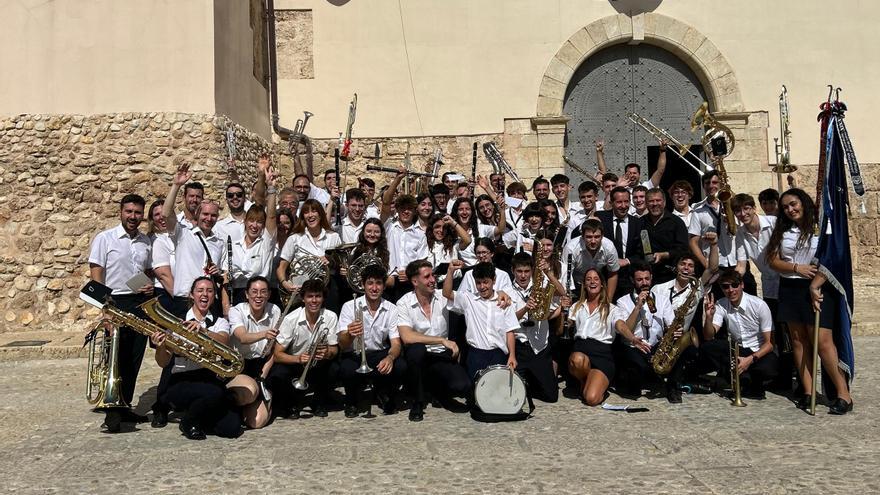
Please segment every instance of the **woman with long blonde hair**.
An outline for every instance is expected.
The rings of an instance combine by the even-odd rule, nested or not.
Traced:
[[[569,358],[569,372],[579,382],[581,398],[591,407],[602,403],[610,383],[613,378],[615,369],[611,346],[615,334],[614,325],[615,319],[612,314],[613,308],[608,298],[604,279],[595,267],[586,271],[581,290],[580,298],[569,313],[569,318],[575,322],[576,330],[573,350]]]

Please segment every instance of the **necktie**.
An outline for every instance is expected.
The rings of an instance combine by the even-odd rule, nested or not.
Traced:
[[[618,258],[623,258],[623,240],[622,229],[621,225],[622,219],[618,218],[614,218],[615,225],[614,242],[617,252]]]

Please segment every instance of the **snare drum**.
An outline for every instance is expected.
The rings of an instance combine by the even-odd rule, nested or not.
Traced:
[[[517,372],[510,369],[505,365],[492,365],[478,372],[475,383],[474,398],[476,404],[485,414],[515,414],[521,411],[527,399],[525,382]]]

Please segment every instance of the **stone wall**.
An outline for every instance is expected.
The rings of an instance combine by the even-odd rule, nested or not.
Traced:
[[[204,183],[209,197],[220,201],[224,185],[230,178],[248,184],[253,182],[257,154],[269,150],[266,142],[225,118],[211,115],[174,113],[126,113],[87,116],[77,115],[22,115],[0,119],[0,316],[0,331],[32,329],[82,330],[97,313],[78,299],[78,292],[88,276],[88,258],[90,243],[96,233],[118,223],[118,200],[126,193],[138,193],[145,197],[148,205],[166,192],[173,172],[172,160],[178,156],[186,157],[194,166],[194,179]],[[230,126],[235,131],[237,152],[234,173],[227,173],[225,131]]]

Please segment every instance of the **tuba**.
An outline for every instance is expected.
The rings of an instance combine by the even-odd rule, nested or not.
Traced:
[[[118,362],[119,342],[119,331],[116,327],[111,336],[109,331],[104,328],[104,321],[100,321],[88,335],[89,343],[86,398],[89,404],[93,405],[97,409],[122,408],[129,408],[121,394],[121,381]]]
[[[684,303],[675,310],[673,321],[665,331],[651,359],[651,363],[654,370],[658,375],[668,375],[671,371],[682,352],[695,342],[695,337],[690,329],[683,328],[687,315],[698,304],[699,282],[695,277],[687,277],[690,291]],[[680,329],[684,330],[682,335],[676,339],[673,334]]]

